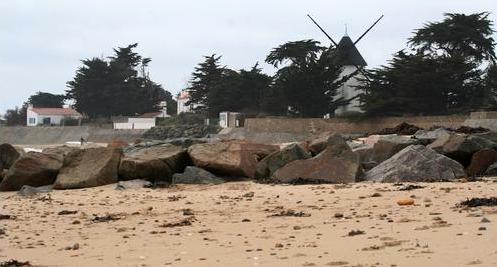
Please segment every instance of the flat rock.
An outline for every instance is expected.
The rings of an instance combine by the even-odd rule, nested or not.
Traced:
[[[187,166],[183,173],[177,173],[173,175],[172,180],[172,184],[220,184],[225,182],[224,180],[209,172],[200,168],[193,166]]]
[[[439,154],[435,151],[422,145],[411,145],[380,164],[366,173],[364,178],[368,181],[385,182],[424,182],[447,181],[465,177],[464,167],[457,162],[443,155]]]
[[[116,186],[116,190],[120,190],[137,189],[148,187],[152,187],[152,183],[148,181],[139,179],[134,179],[136,180],[123,181],[119,181]]]
[[[28,152],[27,154],[19,158],[6,173],[4,178],[0,185],[0,191],[16,191],[22,188],[23,185],[27,185],[36,187],[53,184],[62,166],[62,156],[47,154],[36,152]]]
[[[413,138],[420,140],[421,144],[427,145],[442,137],[447,137],[451,135],[451,132],[446,129],[442,128],[435,128],[437,129],[427,130],[420,130],[416,132],[413,136]]]
[[[24,196],[26,197],[35,195],[41,193],[47,193],[52,191],[53,187],[53,185],[49,185],[37,187],[30,186],[28,185],[24,185],[18,192],[19,195]]]
[[[325,150],[313,158],[293,161],[278,170],[273,174],[272,179],[277,182],[290,183],[296,181],[305,182],[348,183],[355,182],[357,177],[361,174],[362,171],[358,155],[352,151],[343,138],[338,134],[334,134],[328,138],[328,144]]]
[[[279,169],[289,163],[293,161],[303,159],[307,159],[311,157],[304,149],[297,144],[292,144],[285,147],[279,151],[275,151],[257,163],[255,175],[255,178],[259,179],[263,179],[271,177],[275,171]]]
[[[254,178],[257,163],[265,157],[275,151],[279,150],[279,146],[252,143],[241,141],[226,141],[228,142],[223,142],[199,144],[194,145],[188,148],[188,153],[194,165],[198,167],[212,172],[212,173],[225,176],[240,177],[240,176]]]
[[[101,148],[92,148],[74,151],[70,153],[65,157],[63,167],[61,168],[54,185],[54,189],[71,189],[92,187],[115,183],[117,182],[118,174],[118,168],[122,153],[122,149],[110,148]]]

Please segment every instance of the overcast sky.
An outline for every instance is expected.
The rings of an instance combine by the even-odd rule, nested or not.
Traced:
[[[194,0],[173,1],[169,0],[142,0],[138,1],[118,0],[0,0],[0,115],[7,109],[23,103],[31,95],[38,91],[64,93],[66,82],[72,79],[81,59],[112,55],[112,48],[138,42],[138,51],[143,56],[152,58],[150,69],[151,78],[174,94],[184,88],[195,65],[203,60],[202,55],[221,54],[223,64],[234,69],[249,68],[259,61],[267,73],[273,73],[274,69],[263,62],[265,57],[272,48],[285,42],[312,38],[328,44],[326,37],[307,19],[306,14],[310,13],[337,41],[343,36],[347,23],[349,36],[355,39],[382,14],[386,16],[377,27],[357,45],[370,67],[375,67],[387,63],[393,53],[405,47],[406,41],[414,29],[421,27],[425,22],[441,20],[444,12],[462,12],[467,13],[490,11],[492,20],[496,21],[497,7],[495,0],[360,0],[335,1],[329,0]]]

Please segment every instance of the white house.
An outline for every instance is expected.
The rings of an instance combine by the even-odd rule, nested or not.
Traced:
[[[354,44],[350,37],[346,35],[341,40],[338,45],[337,50],[340,63],[344,67],[339,78],[340,79],[357,71],[357,67],[362,68],[368,65]],[[349,79],[340,87],[336,98],[352,99],[362,92],[356,87],[361,83],[360,79],[364,77],[361,73],[358,73]],[[358,98],[354,98],[348,105],[340,107],[334,113],[338,115],[348,112],[362,112],[362,110],[359,106],[360,103]]]
[[[27,109],[27,126],[34,126],[43,125],[47,126],[62,125],[65,118],[66,119],[73,119],[78,120],[82,118],[82,115],[75,110],[65,105],[63,108],[36,108],[31,105],[29,105]]]
[[[193,112],[193,109],[198,106],[193,104],[187,105],[186,103],[190,100],[190,96],[188,91],[184,90],[182,91],[181,91],[177,98],[177,114],[184,113]]]
[[[162,107],[162,111],[155,112],[145,113],[137,117],[128,117],[113,121],[113,129],[149,129],[156,126],[157,118],[162,118],[171,117],[166,113],[167,109],[166,102],[161,102],[160,106]]]

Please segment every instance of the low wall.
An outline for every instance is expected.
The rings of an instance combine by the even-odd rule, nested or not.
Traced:
[[[71,141],[79,141],[81,137],[90,142],[101,143],[106,143],[115,140],[121,140],[127,142],[132,142],[137,139],[140,138],[145,130],[118,130],[95,127],[83,126],[66,126],[64,127],[0,127],[0,143],[8,143],[22,145],[55,144],[60,144]]]
[[[250,118],[245,120],[245,127],[248,133],[290,133],[308,135],[329,131],[345,134],[361,134],[377,132],[385,128],[389,128],[394,127],[403,122],[415,125],[422,128],[429,128],[433,126],[441,126],[455,128],[462,126],[469,116],[453,115],[455,116],[434,116],[412,117],[394,117],[372,118],[356,121],[351,121],[350,119],[334,118],[329,119],[311,118],[306,118],[302,119],[296,118]]]

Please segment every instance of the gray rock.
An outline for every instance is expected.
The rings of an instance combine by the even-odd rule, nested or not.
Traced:
[[[292,144],[279,151],[274,152],[267,156],[257,163],[255,174],[255,178],[259,179],[263,179],[271,177],[275,171],[279,169],[289,163],[293,161],[303,159],[307,159],[311,157],[306,151],[297,144]]]
[[[447,137],[452,134],[451,133],[451,132],[443,128],[435,128],[437,129],[429,130],[420,130],[416,132],[412,137],[421,141],[421,144],[427,145],[442,137]]]
[[[187,166],[183,173],[178,173],[174,174],[172,179],[174,184],[220,184],[225,182],[224,180],[205,170],[192,166]]]
[[[465,177],[464,167],[457,162],[445,156],[438,153],[431,149],[421,145],[412,145],[402,150],[366,173],[364,178],[368,181],[385,182],[424,182],[447,181]]]
[[[136,180],[123,181],[119,181],[116,185],[116,190],[124,190],[133,189],[148,188],[152,186],[152,183],[148,181],[139,179],[134,179]]]
[[[53,185],[49,185],[38,187],[33,187],[28,185],[24,185],[18,192],[19,195],[26,197],[32,196],[41,193],[47,193],[52,191],[53,189]]]
[[[378,164],[386,160],[400,151],[406,147],[412,145],[419,144],[419,140],[414,139],[408,136],[388,135],[384,135],[379,137],[378,141],[374,144],[370,159],[369,160],[370,162],[374,162]]]
[[[118,173],[118,168],[122,153],[122,149],[112,148],[92,148],[73,151],[65,157],[63,167],[61,168],[54,185],[54,189],[72,189],[94,187],[108,184],[117,183]]]
[[[489,166],[485,172],[485,176],[497,176],[497,162]]]
[[[36,187],[53,184],[62,165],[62,160],[59,156],[35,152],[30,152],[17,160],[6,173],[4,178],[0,185],[0,191],[16,191],[22,188],[23,185],[27,185]]]
[[[329,183],[348,183],[355,182],[362,172],[362,170],[358,155],[352,151],[343,138],[338,134],[333,134],[328,139],[326,149],[313,158],[301,160],[297,160],[289,163],[275,172],[271,179],[276,182],[291,183],[295,182],[306,183],[322,182]]]

